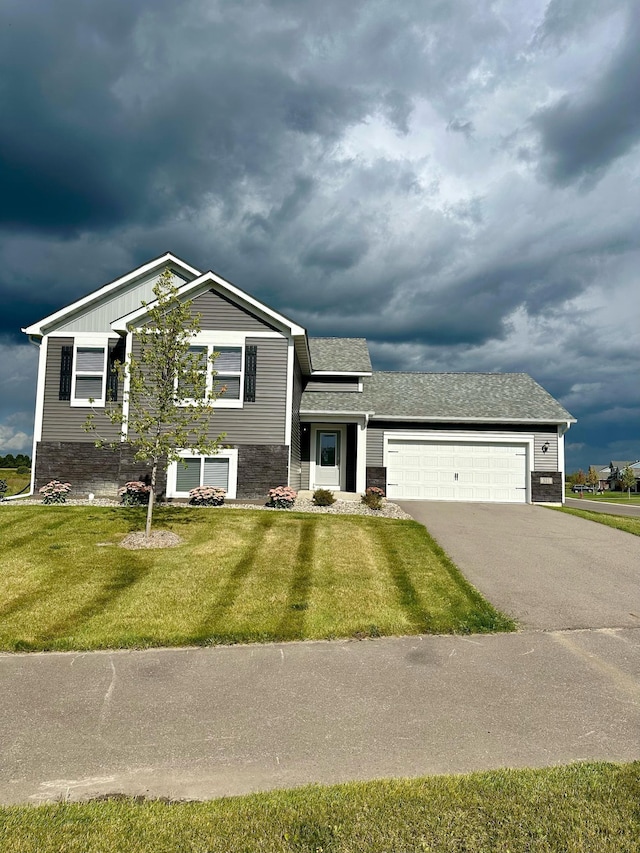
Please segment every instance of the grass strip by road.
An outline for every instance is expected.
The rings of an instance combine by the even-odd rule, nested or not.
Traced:
[[[5,853],[161,853],[238,853],[246,851],[269,853],[404,853],[411,851],[490,853],[629,853],[640,850],[640,762],[624,765],[596,763],[537,770],[504,770],[460,776],[444,776],[410,780],[385,780],[326,787],[317,786],[206,802],[173,803],[124,799],[0,808],[0,849]]]
[[[616,515],[607,513],[578,509],[567,507],[552,507],[551,509],[573,515],[611,527],[620,530],[640,536],[640,517]]]
[[[564,495],[568,498],[580,500],[588,500],[598,504],[618,504],[622,506],[631,506],[640,504],[640,494],[632,491],[630,496],[626,491],[613,491],[609,490],[600,494],[596,494],[584,492],[574,492],[570,489],[567,489]]]
[[[382,518],[229,509],[157,508],[156,527],[176,532],[183,544],[171,549],[128,551],[118,545],[127,532],[143,529],[144,508],[26,506],[1,508],[0,537],[4,545],[0,578],[0,649],[16,651],[90,649],[222,644],[431,633],[468,633],[513,630],[513,622],[495,610],[462,575],[421,524]]]

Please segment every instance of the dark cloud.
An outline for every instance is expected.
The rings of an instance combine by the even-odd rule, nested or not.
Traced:
[[[499,6],[489,0],[451,0],[447,3],[277,0],[184,0],[118,0],[94,5],[79,0],[37,5],[9,0],[0,9],[0,313],[1,355],[0,444],[29,440],[36,350],[20,341],[19,329],[169,249],[203,270],[210,268],[302,323],[314,334],[369,336],[377,368],[527,370],[587,421],[588,429],[574,443],[604,448],[602,412],[617,413],[610,389],[621,388],[630,411],[639,405],[637,390],[624,384],[638,341],[637,260],[640,248],[639,210],[629,188],[637,181],[637,22],[631,4],[609,0],[521,0]],[[558,90],[571,93],[541,111],[534,110]],[[631,433],[628,422],[615,433],[620,443]],[[591,179],[591,193],[579,192],[585,179]],[[631,23],[620,38],[623,13]]]
[[[588,177],[598,177],[613,161],[627,153],[640,139],[640,5],[634,4],[627,26],[626,32],[617,52],[600,78],[585,91],[575,95],[565,96],[556,103],[537,112],[531,119],[540,136],[542,155],[542,167],[549,180],[561,186]]]

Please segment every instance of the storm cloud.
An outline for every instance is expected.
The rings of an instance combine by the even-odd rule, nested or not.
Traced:
[[[307,326],[312,335],[368,336],[376,368],[424,370],[524,370],[546,385],[580,420],[572,430],[568,466],[640,455],[638,383],[630,381],[639,340],[640,217],[634,188],[639,177],[640,10],[636,0],[523,0],[513,3],[461,0],[438,4],[328,0],[322,4],[289,0],[185,0],[116,0],[101,5],[72,0],[37,5],[10,0],[0,10],[0,227],[0,451],[29,448],[37,353],[19,329],[168,249],[203,269],[212,269]]]

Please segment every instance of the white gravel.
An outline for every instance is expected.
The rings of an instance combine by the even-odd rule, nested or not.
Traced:
[[[305,512],[325,514],[337,514],[360,515],[401,519],[411,519],[411,516],[406,513],[396,504],[387,500],[383,501],[382,509],[378,511],[368,508],[359,501],[350,501],[338,500],[330,507],[319,507],[314,505],[311,499],[305,498],[298,498],[291,509],[281,510],[259,504],[247,504],[233,503],[225,504],[224,508],[260,510],[282,512]],[[85,499],[69,499],[64,504],[55,506],[84,506],[117,507],[121,505],[118,501],[100,498],[96,498],[92,501]],[[0,506],[31,505],[45,506],[40,499],[26,498],[18,501],[8,501],[0,502]],[[189,507],[190,509],[204,511],[215,511],[218,507]],[[186,503],[174,506],[188,506]]]

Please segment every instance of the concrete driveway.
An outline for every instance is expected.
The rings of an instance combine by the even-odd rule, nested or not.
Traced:
[[[523,505],[408,501],[400,503],[402,508],[425,526],[472,583],[498,608],[512,616],[525,628],[554,629],[640,627],[640,538],[593,522],[538,506]]]

